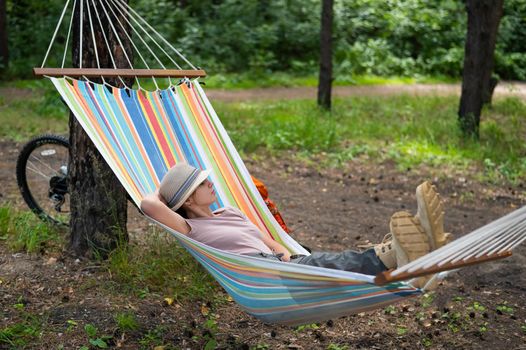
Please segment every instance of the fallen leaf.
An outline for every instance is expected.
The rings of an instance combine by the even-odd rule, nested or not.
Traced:
[[[201,307],[201,312],[203,316],[208,316],[208,315],[210,312],[209,308],[204,304],[202,304]]]
[[[47,262],[44,263],[44,265],[52,265],[56,264],[57,260],[56,258],[52,257],[48,259]]]

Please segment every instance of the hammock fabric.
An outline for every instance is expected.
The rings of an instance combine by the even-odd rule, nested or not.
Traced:
[[[60,94],[137,205],[145,195],[154,191],[165,173],[176,163],[184,161],[196,167],[210,169],[218,200],[214,207],[232,206],[241,209],[259,229],[284,245],[292,252],[298,254],[310,254],[280,227],[261,198],[244,164],[202,89],[197,81],[189,81],[165,90],[153,91],[123,89],[66,78],[50,78]],[[295,325],[328,319],[378,308],[421,293],[421,291],[404,282],[396,282],[382,286],[374,285],[374,276],[302,265],[282,263],[261,258],[233,254],[206,246],[158,223],[176,237],[180,242],[217,280],[238,304],[249,313],[265,322]]]

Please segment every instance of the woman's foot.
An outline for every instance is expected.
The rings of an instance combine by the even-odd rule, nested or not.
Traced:
[[[416,194],[418,209],[416,216],[429,238],[429,242],[431,250],[437,249],[448,243],[451,239],[451,233],[444,233],[443,223],[444,219],[444,206],[439,194],[436,192],[436,188],[427,181],[417,187]]]
[[[392,233],[387,233],[381,243],[374,245],[374,249],[376,254],[388,270],[397,268],[396,253],[393,247],[392,238]]]

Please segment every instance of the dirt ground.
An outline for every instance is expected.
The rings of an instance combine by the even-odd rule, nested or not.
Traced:
[[[460,84],[424,84],[382,85],[340,86],[334,86],[332,92],[333,97],[362,96],[389,96],[395,94],[407,94],[416,96],[427,95],[435,95],[439,96],[450,95],[460,95],[461,88]],[[317,87],[274,87],[272,88],[256,88],[244,90],[207,89],[207,96],[213,101],[219,100],[227,102],[241,102],[247,100],[269,100],[278,98],[283,99],[315,99],[317,95]],[[494,92],[494,97],[509,96],[515,96],[526,99],[526,84],[521,82],[513,82],[503,81],[498,84]]]
[[[217,328],[213,333],[217,348],[224,349],[462,349],[526,349],[526,244],[522,244],[509,259],[467,268],[451,273],[436,292],[382,309],[298,328],[264,324],[246,314],[233,302],[221,304],[215,311]],[[298,161],[291,152],[278,159],[259,154],[246,160],[249,170],[268,185],[271,198],[277,203],[296,240],[316,250],[338,250],[356,247],[361,244],[379,241],[388,231],[388,218],[398,210],[416,211],[414,189],[423,179],[430,179],[436,184],[446,203],[446,229],[459,237],[525,204],[526,200],[525,183],[514,186],[479,183],[468,174],[458,174],[435,169],[397,169],[392,163],[374,164],[366,159],[354,160],[341,169],[323,169]],[[9,252],[0,240],[0,330],[22,321],[20,314],[13,305],[23,303],[27,312],[44,318],[46,323],[43,333],[27,349],[76,349],[89,343],[82,326],[89,323],[98,326],[100,334],[110,334],[109,347],[127,349],[153,348],[154,342],[145,342],[146,337],[158,339],[168,349],[202,349],[211,333],[204,325],[208,316],[203,314],[203,305],[192,303],[165,306],[162,296],[150,295],[144,298],[114,293],[107,286],[113,283],[111,275],[86,261],[78,261],[64,254],[55,261],[48,255],[31,255]],[[9,141],[0,141],[0,200],[24,208],[16,184],[14,168],[19,145]],[[113,316],[117,311],[132,311],[141,325],[137,331],[122,333],[116,330]],[[148,224],[133,208],[130,212],[129,230],[134,240],[140,240]],[[10,347],[0,341],[0,349]],[[74,320],[79,327],[73,327],[69,320]]]

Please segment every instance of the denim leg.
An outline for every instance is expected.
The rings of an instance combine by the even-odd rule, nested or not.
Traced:
[[[386,267],[381,261],[376,254],[373,248],[370,248],[362,253],[350,250],[337,253],[327,252],[314,252],[310,255],[291,260],[292,263],[308,265],[360,273],[370,275],[375,275],[388,269]]]

